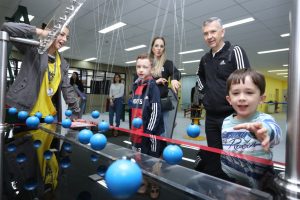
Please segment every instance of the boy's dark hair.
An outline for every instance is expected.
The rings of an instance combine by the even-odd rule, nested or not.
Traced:
[[[150,61],[151,65],[152,68],[153,66],[153,58],[151,58],[149,54],[145,53],[138,55],[138,58],[137,56],[136,61],[139,59],[148,59]]]
[[[243,85],[245,82],[245,78],[248,76],[252,79],[253,83],[258,87],[260,91],[260,95],[263,95],[265,92],[265,88],[266,84],[264,75],[254,70],[249,68],[247,68],[243,69],[235,70],[229,77],[226,84],[227,94],[229,94],[229,91],[231,87],[231,85],[236,84],[240,84],[242,81]]]

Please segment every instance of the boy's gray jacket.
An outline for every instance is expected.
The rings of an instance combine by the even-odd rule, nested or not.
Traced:
[[[22,63],[21,68],[18,75],[16,79],[9,89],[6,96],[6,104],[12,107],[16,107],[19,111],[22,110],[30,112],[35,104],[37,100],[44,75],[47,69],[48,65],[48,55],[46,51],[44,54],[39,54],[37,47],[29,45],[18,43],[14,43],[14,45],[24,56]],[[76,94],[73,88],[70,84],[68,76],[68,72],[69,66],[65,59],[60,55],[61,63],[60,70],[61,68],[61,81],[57,93],[58,99],[55,103],[58,113],[58,118],[62,117],[61,116],[61,111],[60,107],[61,103],[60,92],[62,92],[64,98],[70,109],[72,109],[75,115],[80,111],[78,99]],[[17,23],[8,22],[3,24],[1,28],[2,31],[6,31],[10,36],[14,37],[18,37],[27,38],[31,36],[36,34],[36,27],[27,24]]]

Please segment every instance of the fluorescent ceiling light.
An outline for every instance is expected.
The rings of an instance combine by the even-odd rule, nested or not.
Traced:
[[[277,75],[288,75],[288,72],[284,73],[277,73]]]
[[[119,22],[115,24],[101,30],[99,32],[104,34],[112,31],[121,27],[125,26],[126,24],[122,22]]]
[[[200,60],[190,60],[192,61],[187,61],[181,62],[184,64],[191,63],[200,62]]]
[[[279,36],[284,37],[289,37],[290,35],[290,33],[284,33],[286,34],[282,34]]]
[[[186,73],[180,73],[183,75],[188,74]]]
[[[126,64],[135,63],[137,61],[135,60],[131,60],[133,61],[129,61],[125,62]]]
[[[235,26],[250,22],[254,21],[255,19],[252,17],[248,17],[250,18],[247,18],[233,22],[224,24],[223,27],[224,28],[232,27]]]
[[[132,47],[125,49],[125,51],[131,51],[142,48],[146,47],[147,46],[143,44],[141,45],[140,45]]]
[[[183,68],[181,68],[177,70],[181,71],[185,71],[184,70]]]
[[[180,52],[177,54],[186,54],[198,52],[205,51],[202,49],[197,49],[193,50]]]
[[[64,46],[62,47],[57,51],[61,52],[65,51],[71,48],[67,46]]]
[[[289,77],[287,76],[282,76],[285,77]]]
[[[32,15],[28,15],[29,22],[31,22],[34,18],[34,16]],[[25,17],[21,16],[20,21],[24,22],[24,18]]]
[[[284,69],[280,70],[270,70],[267,72],[287,72],[289,70],[287,69]]]
[[[289,48],[283,48],[281,49],[269,50],[257,52],[257,54],[263,54],[272,53],[285,51],[289,51]]]
[[[92,57],[84,60],[83,61],[89,62],[87,61],[92,61],[98,59],[96,57]]]
[[[284,64],[281,66],[285,67],[288,67],[288,64]]]

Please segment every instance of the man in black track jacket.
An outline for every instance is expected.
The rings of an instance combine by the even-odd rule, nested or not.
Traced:
[[[203,22],[202,29],[205,43],[211,50],[202,57],[199,66],[197,74],[199,76],[197,81],[201,92],[204,93],[203,104],[206,111],[205,128],[208,146],[220,149],[222,149],[221,130],[224,118],[233,113],[235,111],[228,103],[226,99],[226,81],[230,74],[237,69],[249,68],[250,66],[246,53],[240,46],[234,46],[230,44],[230,42],[224,40],[225,31],[223,27],[220,19],[216,17],[213,17]],[[201,151],[198,155],[197,161],[202,160],[196,164],[195,169],[211,175],[226,179],[226,175],[222,172],[220,162],[220,156],[213,153]]]

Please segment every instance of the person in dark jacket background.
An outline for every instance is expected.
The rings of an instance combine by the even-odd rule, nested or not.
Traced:
[[[232,46],[229,41],[224,41],[225,30],[223,29],[221,18],[213,17],[203,22],[202,29],[204,40],[206,44],[211,50],[201,58],[197,73],[198,77],[197,81],[201,92],[204,93],[203,104],[206,111],[205,127],[205,131],[207,139],[207,146],[222,149],[221,131],[224,118],[230,115],[235,111],[233,109],[226,100],[226,82],[229,75],[237,69],[249,68],[250,66],[246,53],[239,45]],[[221,178],[227,179],[227,177],[221,169],[220,159],[220,155],[203,151],[198,153],[196,170]]]

